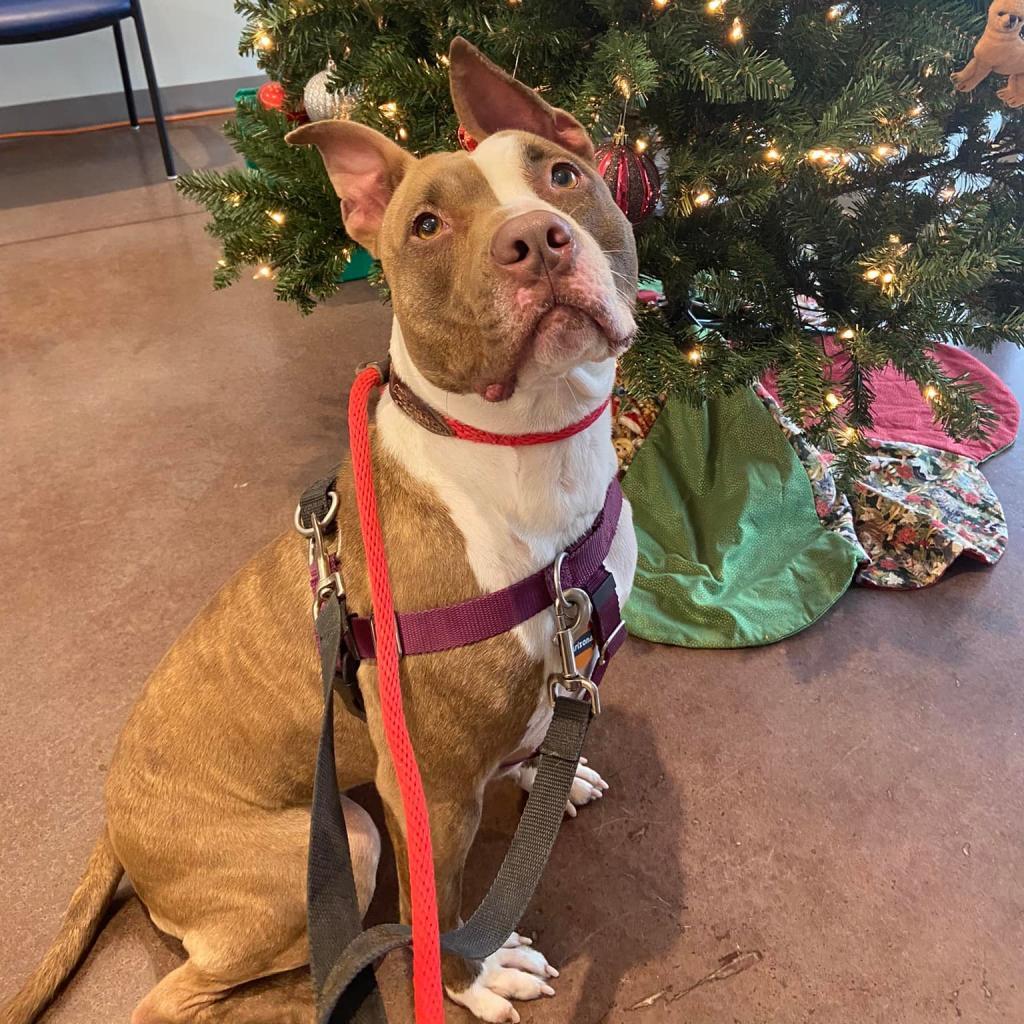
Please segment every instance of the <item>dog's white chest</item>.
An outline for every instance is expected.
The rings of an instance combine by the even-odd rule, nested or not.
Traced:
[[[618,466],[604,421],[557,452],[540,448],[523,453],[480,446],[432,435],[410,425],[401,412],[383,401],[377,415],[382,434],[397,439],[388,446],[400,454],[407,470],[436,492],[465,540],[467,561],[482,592],[499,591],[554,563],[555,557],[590,530]],[[637,558],[637,547],[630,504],[624,499],[617,529],[604,564],[614,579],[620,609],[630,595]],[[511,631],[529,658],[543,664],[543,680],[561,668],[554,640],[556,625],[553,609],[548,608]],[[546,686],[542,684],[526,731],[506,761],[526,756],[541,744],[552,715]]]

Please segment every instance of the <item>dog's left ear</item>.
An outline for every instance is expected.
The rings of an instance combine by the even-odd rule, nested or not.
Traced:
[[[526,85],[513,78],[493,63],[463,37],[455,37],[450,46],[450,86],[456,113],[468,132],[479,142],[500,131],[513,129],[533,133],[560,145],[589,163],[594,162],[594,147],[584,127],[568,112],[551,106]]]

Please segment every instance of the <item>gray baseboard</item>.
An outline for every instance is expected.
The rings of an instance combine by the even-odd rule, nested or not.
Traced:
[[[128,120],[123,92],[117,92],[4,107],[0,107],[0,133],[76,128]],[[267,79],[263,76],[198,83],[162,88],[161,94],[165,115],[192,113],[205,110],[233,106],[235,91],[239,88],[258,86]],[[148,90],[137,89],[133,91],[139,117],[152,116]]]

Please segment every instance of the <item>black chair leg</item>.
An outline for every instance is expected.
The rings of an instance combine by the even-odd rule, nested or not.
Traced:
[[[138,131],[139,125],[128,64],[120,22],[115,22],[113,28],[128,115],[132,129]]]
[[[156,79],[140,4],[135,0],[132,5],[132,16],[135,22],[138,39],[156,126],[168,178],[173,179],[177,177],[172,154],[167,135],[158,85]]]

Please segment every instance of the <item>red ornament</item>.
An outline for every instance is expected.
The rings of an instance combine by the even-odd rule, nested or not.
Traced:
[[[257,94],[258,100],[263,109],[283,111],[286,104],[286,93],[284,88],[279,82],[268,81],[259,87]]]
[[[619,128],[614,137],[597,147],[595,154],[597,169],[608,186],[616,203],[632,224],[639,224],[652,214],[658,202],[661,186],[660,174],[651,157],[644,151],[638,152],[635,146],[627,144],[625,131]]]
[[[460,123],[457,134],[458,140],[461,147],[468,152],[473,152],[478,146],[478,141],[469,134],[464,125]]]
[[[310,119],[301,105],[295,108],[289,108],[286,91],[279,82],[269,81],[259,87],[257,91],[257,99],[263,109],[279,111],[285,115],[290,122],[297,123],[305,123]]]

